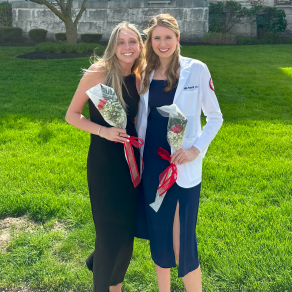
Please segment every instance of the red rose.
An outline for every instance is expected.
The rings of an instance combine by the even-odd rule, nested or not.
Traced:
[[[182,126],[176,125],[177,126],[173,126],[171,129],[172,132],[176,133],[180,133],[182,130]]]
[[[99,110],[102,110],[105,104],[107,103],[108,99],[109,98],[106,98],[102,100],[98,103],[98,106],[97,106]]]

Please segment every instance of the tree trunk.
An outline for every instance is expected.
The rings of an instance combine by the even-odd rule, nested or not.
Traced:
[[[86,9],[86,4],[87,0],[83,0],[81,8],[74,21],[73,23],[72,16],[71,12],[72,8],[73,0],[67,0],[67,3],[64,2],[64,0],[57,0],[53,4],[51,1],[43,0],[29,0],[32,2],[37,3],[42,5],[46,5],[49,9],[65,23],[66,32],[67,40],[68,43],[75,46],[77,45],[77,25],[82,15]],[[59,7],[61,11],[60,11],[55,7],[57,2],[57,4]]]
[[[66,20],[65,24],[67,40],[68,43],[74,46],[78,45],[77,44],[77,26],[75,26],[71,19],[67,21]]]

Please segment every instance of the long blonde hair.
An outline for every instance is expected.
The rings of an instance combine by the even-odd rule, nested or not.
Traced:
[[[140,93],[146,93],[150,86],[150,82],[149,77],[151,72],[156,69],[160,67],[160,60],[158,56],[154,51],[152,47],[152,33],[154,28],[158,26],[162,26],[167,28],[173,31],[178,39],[180,35],[180,31],[176,19],[169,14],[159,14],[151,19],[148,26],[148,29],[142,31],[147,34],[147,39],[146,39],[143,51],[146,61],[146,65],[143,69],[140,74],[144,74],[142,82],[143,88]],[[175,51],[172,56],[171,62],[169,64],[165,73],[167,77],[168,85],[163,91],[167,93],[173,88],[177,85],[176,79],[178,78],[177,73],[179,66],[180,45],[178,44]]]
[[[122,84],[127,89],[122,73],[122,70],[118,59],[115,53],[118,43],[119,32],[124,28],[128,28],[134,31],[137,35],[140,46],[143,47],[143,41],[141,36],[136,26],[127,22],[121,22],[114,28],[111,34],[106,50],[101,58],[94,56],[94,60],[93,64],[97,66],[97,72],[104,74],[105,78],[104,83],[114,89],[116,94],[124,109],[128,108],[127,107],[122,95]],[[145,60],[143,51],[141,51],[140,55],[135,61],[130,71],[133,72],[138,76],[142,70],[144,66]]]

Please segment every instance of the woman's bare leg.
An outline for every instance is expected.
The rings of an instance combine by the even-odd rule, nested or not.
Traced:
[[[200,267],[197,268],[197,269],[189,273],[185,276],[183,278],[184,284],[187,291],[188,292],[202,292],[202,288],[201,275]],[[179,210],[179,203],[178,201],[175,213],[173,228],[173,246],[177,263],[178,263],[179,266],[179,260],[180,240],[180,231]]]
[[[197,269],[189,273],[185,276],[183,278],[184,284],[187,292],[202,292],[201,272],[200,267],[200,265]]]
[[[109,291],[112,292],[121,292],[122,284],[122,283],[117,284],[119,285],[114,286],[110,286]]]
[[[155,266],[157,277],[158,284],[159,290],[159,292],[170,292],[170,268],[162,268],[155,264]]]
[[[179,265],[179,260],[180,242],[180,229],[179,212],[179,202],[177,202],[177,204],[174,218],[173,227],[173,247],[175,255],[176,260],[178,265]]]

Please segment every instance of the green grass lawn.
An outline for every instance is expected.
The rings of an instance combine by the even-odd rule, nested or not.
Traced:
[[[199,256],[202,270],[203,288],[206,292],[262,291],[277,292],[292,291],[292,126],[292,45],[253,46],[185,46],[182,50],[182,55],[198,59],[206,63],[211,72],[224,120],[223,126],[212,143],[204,160],[202,189],[197,229]],[[94,248],[95,233],[91,213],[86,176],[86,160],[90,139],[89,135],[66,124],[64,116],[81,76],[81,69],[89,66],[89,58],[50,60],[32,60],[16,59],[17,55],[33,51],[33,47],[0,47],[0,218],[17,217],[26,214],[37,224],[32,231],[23,230],[15,234],[0,258],[0,290],[11,287],[30,287],[32,291],[92,291],[92,273],[85,268],[85,260]],[[135,240],[134,254],[124,282],[123,291],[132,292],[158,292],[154,266],[150,256],[148,243],[143,240]],[[177,278],[177,270],[172,268],[172,291],[184,291],[182,280]],[[83,114],[88,117],[87,105]],[[55,228],[57,222],[61,228]]]

